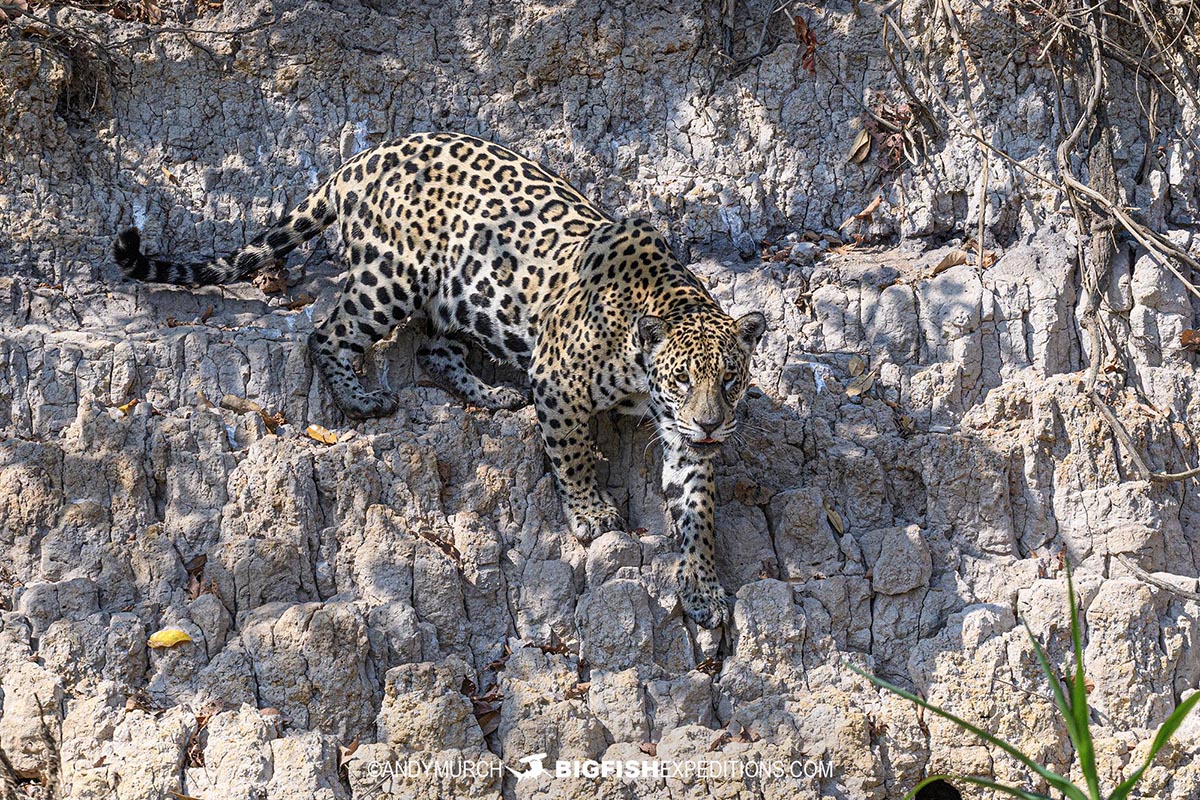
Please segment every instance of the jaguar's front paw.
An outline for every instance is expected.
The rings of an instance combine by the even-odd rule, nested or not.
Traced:
[[[685,612],[698,626],[711,629],[721,626],[728,621],[730,610],[730,600],[715,575],[697,575],[690,569],[682,565],[677,575],[679,584],[678,593]]]
[[[582,544],[586,545],[606,532],[614,530],[624,530],[624,523],[620,514],[612,504],[605,500],[598,500],[582,508],[574,508],[568,507],[567,511],[571,532]]]

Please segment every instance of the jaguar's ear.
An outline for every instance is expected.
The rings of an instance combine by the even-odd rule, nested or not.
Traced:
[[[736,323],[740,339],[746,348],[752,351],[758,344],[766,329],[766,323],[765,316],[760,312],[751,312],[738,319]]]
[[[648,353],[658,344],[664,340],[667,332],[665,321],[660,317],[649,315],[641,317],[637,323],[639,341],[644,351]]]

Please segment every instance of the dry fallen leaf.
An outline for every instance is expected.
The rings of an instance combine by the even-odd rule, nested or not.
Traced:
[[[283,306],[285,309],[292,310],[298,310],[315,302],[315,297],[309,294],[302,294],[297,297]]]
[[[306,428],[306,434],[313,440],[326,444],[332,445],[338,443],[338,438],[337,434],[319,425],[311,425]]]
[[[657,757],[657,744],[653,742],[643,742],[639,747],[640,751],[652,757]]]
[[[1184,348],[1195,351],[1200,351],[1200,334],[1194,329],[1184,329],[1180,335],[1180,345]]]
[[[930,272],[929,277],[933,277],[938,275],[948,269],[967,263],[969,254],[965,250],[957,249],[949,252],[943,258]]]
[[[462,557],[460,552],[453,544],[442,539],[431,532],[426,530],[419,530],[415,532],[419,537],[429,542],[450,558],[460,567],[462,566]]]
[[[179,644],[192,641],[191,637],[185,632],[177,628],[166,628],[156,632],[149,637],[148,642],[148,646],[152,648],[169,648]]]
[[[839,535],[844,535],[845,531],[845,527],[842,519],[839,513],[832,507],[827,498],[823,500],[827,518],[830,524]]]
[[[199,322],[202,324],[206,322],[210,318],[211,318],[214,312],[214,306],[210,304],[206,308],[199,317]]]
[[[359,747],[359,737],[356,736],[349,745],[339,746],[339,770],[345,768],[350,761],[352,757]]]
[[[856,397],[870,390],[875,381],[877,372],[875,369],[860,375],[846,387],[845,393],[847,397]]]
[[[839,227],[839,231],[844,229],[853,222],[860,221],[870,223],[874,212],[878,209],[882,202],[882,194],[877,194],[875,198],[861,211],[846,219]]]
[[[731,736],[729,731],[723,730],[710,742],[709,751],[712,752],[718,750],[731,740]]]
[[[261,272],[253,278],[253,283],[257,287],[265,294],[281,293],[287,290],[288,284],[288,275],[286,269],[268,269]]]
[[[857,355],[853,355],[850,359],[848,365],[848,372],[851,377],[859,376],[867,366],[861,357]]]
[[[220,401],[220,407],[242,413],[263,413],[262,407],[254,401],[231,394],[225,394]]]
[[[257,402],[230,394],[225,394],[220,402],[221,407],[240,413],[258,413],[269,433],[275,433],[278,427],[287,421],[281,412],[267,413]]]
[[[168,180],[171,184],[178,186],[179,182],[178,178],[169,170],[164,166],[159,166],[163,174]]]
[[[477,714],[476,717],[478,723],[484,736],[488,736],[498,730],[500,719],[500,713],[499,709],[493,709],[481,714]]]
[[[568,688],[565,693],[566,699],[577,699],[585,697],[588,693],[591,683],[589,682],[581,682],[572,687]]]
[[[134,407],[138,404],[139,400],[135,398],[122,405],[118,406],[118,409],[126,416],[130,415]]]
[[[871,141],[871,137],[866,129],[861,129],[857,135],[851,148],[847,160],[849,163],[860,164],[866,159],[870,151]]]

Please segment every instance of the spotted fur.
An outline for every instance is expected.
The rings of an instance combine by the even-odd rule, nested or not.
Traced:
[[[493,357],[528,372],[541,433],[574,535],[586,543],[604,531],[622,528],[619,512],[597,486],[589,419],[605,408],[654,416],[663,446],[663,489],[671,518],[681,538],[680,595],[687,613],[702,626],[722,624],[728,602],[716,575],[713,554],[714,490],[711,456],[736,427],[734,412],[747,387],[750,356],[765,329],[764,315],[754,312],[735,320],[726,315],[691,272],[675,259],[657,231],[644,220],[611,220],[559,176],[498,145],[462,134],[417,134],[359,153],[265,233],[225,259],[184,265],[144,257],[136,228],[119,235],[113,255],[127,276],[145,281],[202,284],[238,281],[279,259],[338,220],[349,269],[337,306],[309,337],[310,352],[346,416],[357,419],[387,415],[397,408],[394,396],[362,387],[352,361],[409,317],[426,316],[440,337],[420,349],[420,363],[437,381],[473,403],[494,409],[519,407],[528,401],[516,388],[488,385],[466,368],[467,342],[474,341]]]

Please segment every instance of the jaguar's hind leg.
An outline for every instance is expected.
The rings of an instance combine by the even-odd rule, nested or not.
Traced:
[[[493,410],[520,408],[529,403],[528,398],[517,389],[505,386],[491,386],[470,371],[465,363],[468,349],[465,343],[453,337],[444,337],[428,341],[418,352],[418,361],[430,378],[441,387],[461,396],[469,403]]]

